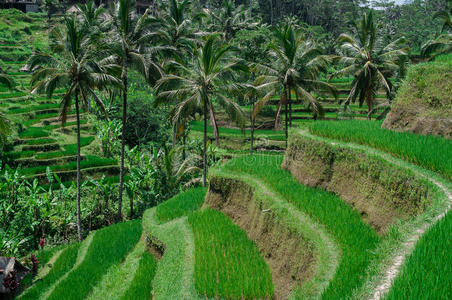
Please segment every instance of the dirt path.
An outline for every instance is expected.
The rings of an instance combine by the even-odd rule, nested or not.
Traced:
[[[426,179],[442,190],[447,198],[447,207],[442,213],[433,218],[431,222],[424,224],[413,232],[409,238],[402,245],[402,249],[396,256],[392,258],[391,262],[384,272],[383,278],[379,280],[379,284],[374,288],[370,300],[379,300],[383,298],[390,289],[394,280],[399,273],[405,259],[414,249],[417,242],[420,238],[430,227],[435,225],[440,220],[450,211],[452,204],[452,191],[437,180],[416,169],[423,167],[415,165],[398,158],[384,151],[367,146],[353,143],[348,143],[314,135],[304,130],[302,130],[298,133],[304,136],[322,140],[333,145],[338,145],[355,149],[361,150],[369,154],[376,155],[391,163],[403,168],[409,169],[417,175]],[[404,164],[401,163],[402,160]]]

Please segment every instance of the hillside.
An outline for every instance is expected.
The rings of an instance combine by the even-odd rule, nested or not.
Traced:
[[[440,135],[452,140],[452,55],[439,57],[433,62],[422,63],[418,65],[410,66],[407,76],[394,101],[391,112],[387,116],[382,126],[384,128],[400,131],[407,131],[422,134]]]

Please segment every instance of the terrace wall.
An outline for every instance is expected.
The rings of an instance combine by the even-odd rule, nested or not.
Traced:
[[[282,167],[290,171],[293,176],[301,183],[310,186],[319,187],[337,194],[361,214],[363,220],[371,226],[380,234],[384,234],[391,224],[395,223],[398,219],[407,219],[424,211],[430,199],[430,186],[427,181],[406,170],[375,157],[371,156],[360,151],[333,145],[318,140],[314,140],[295,133],[291,138],[290,143],[285,155]]]

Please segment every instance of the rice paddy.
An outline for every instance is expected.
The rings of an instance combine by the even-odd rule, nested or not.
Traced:
[[[156,215],[158,219],[161,223],[165,223],[171,220],[177,219],[177,218],[188,215],[191,212],[199,209],[203,203],[207,190],[206,188],[198,187],[199,188],[194,188],[178,194],[174,197],[164,202],[157,206],[156,211]]]
[[[262,257],[260,257],[258,249],[248,238],[245,232],[236,225],[226,216],[220,212],[209,209],[189,214],[188,220],[193,229],[195,238],[195,286],[199,294],[207,298],[238,299],[273,299],[273,286],[269,269]]]
[[[354,120],[354,121],[329,122],[323,121],[313,123],[309,126],[309,130],[313,133],[322,136],[341,140],[347,142],[351,142],[366,145],[389,152],[403,159],[439,173],[449,179],[452,179],[452,141],[440,137],[432,136],[426,136],[402,132],[396,132],[380,128],[380,123],[376,122]]]

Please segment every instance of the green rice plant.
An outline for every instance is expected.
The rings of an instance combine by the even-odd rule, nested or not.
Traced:
[[[82,299],[86,298],[94,287],[99,281],[110,266],[120,263],[126,254],[133,248],[140,238],[142,229],[141,224],[141,220],[134,220],[128,222],[116,224],[102,229],[96,232],[86,254],[85,258],[78,267],[71,272],[68,276],[57,285],[47,299],[52,300],[58,300],[62,299],[69,300]]]
[[[157,206],[156,211],[156,217],[161,223],[165,223],[171,220],[177,219],[177,218],[188,215],[191,212],[199,209],[203,203],[207,190],[206,188],[198,187],[199,188],[194,188],[178,194],[174,197],[165,202],[164,202]]]
[[[16,160],[16,159],[32,157],[34,154],[35,156],[35,151],[13,151],[9,152],[6,152],[2,155],[8,160]]]
[[[337,241],[342,253],[340,263],[333,278],[322,295],[322,299],[347,299],[354,290],[362,285],[364,281],[363,273],[374,257],[374,251],[381,240],[374,230],[363,222],[359,213],[353,209],[337,196],[321,189],[304,186],[297,182],[287,170],[281,170],[282,156],[253,155],[238,157],[225,164],[222,168],[226,171],[243,173],[257,178],[277,192],[285,199],[325,227]]]
[[[51,138],[43,138],[39,139],[34,139],[28,140],[26,141],[26,145],[39,145],[55,143],[58,142],[55,139]]]
[[[29,127],[24,131],[19,134],[19,137],[22,138],[36,138],[47,137],[51,134],[49,132],[39,127]]]
[[[66,164],[61,165],[45,166],[39,166],[28,168],[22,169],[22,174],[30,176],[36,174],[45,173],[47,168],[50,168],[52,172],[64,171],[75,170],[77,167],[77,162],[73,161]],[[105,166],[116,165],[118,160],[107,158],[102,158],[95,156],[86,156],[86,159],[81,161],[80,164],[81,169],[91,168]]]
[[[44,277],[38,281],[21,295],[18,299],[39,299],[42,294],[45,293],[46,289],[56,282],[58,279],[71,270],[75,263],[80,245],[80,243],[76,243],[71,245],[70,245],[65,248],[52,266],[48,274]]]
[[[448,179],[452,179],[452,141],[440,137],[419,135],[405,132],[396,132],[386,129],[380,128],[381,122],[377,122],[356,120],[351,121],[331,122],[322,121],[313,123],[309,126],[309,130],[313,133],[322,136],[341,140],[347,142],[352,142],[373,147],[393,154],[398,157],[426,168],[440,173]]]
[[[59,108],[59,104],[40,104],[42,105],[37,105],[29,106],[21,108],[10,109],[8,112],[8,113],[13,114],[18,114],[36,111],[42,110],[53,109],[57,109]]]
[[[0,94],[0,99],[15,98],[21,97],[27,95],[23,92],[19,91],[15,92],[12,92],[4,94]]]
[[[221,212],[210,209],[207,209],[189,214],[188,220],[193,229],[195,240],[195,287],[198,293],[204,297],[209,298],[236,299],[273,299],[273,286],[271,274],[268,266],[260,255],[257,247],[249,239],[245,232]]]
[[[220,136],[223,135],[246,136],[250,136],[251,131],[249,130],[245,130],[243,131],[239,129],[221,127],[219,130]],[[266,135],[270,137],[275,136],[281,136],[283,135],[283,131],[270,130],[255,130],[255,135]],[[203,132],[203,123],[199,121],[192,121],[190,124],[190,129],[193,131],[199,132]],[[209,125],[207,130],[208,134],[213,134],[213,127]]]
[[[132,300],[151,299],[152,285],[152,281],[154,277],[157,267],[157,263],[153,255],[145,250],[140,260],[138,268],[131,284],[121,299],[124,300]]]
[[[427,231],[419,240],[414,251],[406,260],[399,275],[396,278],[391,289],[385,299],[391,300],[400,299],[449,299],[452,294],[452,286],[451,282],[452,276],[452,258],[451,254],[452,244],[452,214],[450,211],[445,217]]]
[[[77,151],[77,144],[69,144],[64,146],[65,151],[60,151],[48,152],[40,153],[36,155],[36,159],[44,160],[45,159],[57,158],[61,157],[70,156],[76,155]],[[93,140],[94,142],[94,137],[90,136],[86,137],[81,137],[80,141],[81,147],[82,147],[89,145]]]

